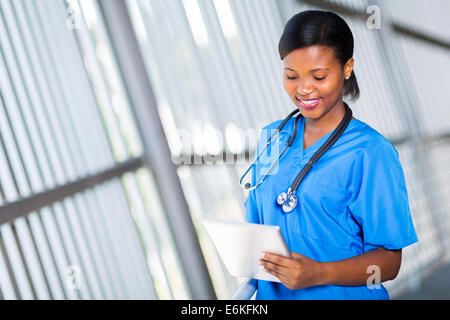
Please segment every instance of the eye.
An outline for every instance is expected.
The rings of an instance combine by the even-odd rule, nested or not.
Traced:
[[[325,77],[320,78],[316,77],[314,77],[314,79],[320,81],[325,79]]]
[[[295,76],[292,77],[286,76],[287,79],[292,80],[296,78]]]

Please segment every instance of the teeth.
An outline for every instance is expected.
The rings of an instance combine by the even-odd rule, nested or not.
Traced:
[[[309,105],[313,104],[319,100],[317,98],[316,100],[304,101],[302,99],[302,103]]]

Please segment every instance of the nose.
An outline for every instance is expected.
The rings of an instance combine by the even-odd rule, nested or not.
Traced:
[[[313,92],[313,88],[309,82],[307,81],[300,81],[298,86],[296,90],[297,94],[301,96],[306,96]]]

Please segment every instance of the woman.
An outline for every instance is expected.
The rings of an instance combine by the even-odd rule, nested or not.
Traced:
[[[345,130],[338,139],[312,167],[302,181],[296,192],[298,201],[292,212],[283,212],[276,199],[280,193],[285,192],[311,157],[327,140],[343,120],[347,107],[342,97],[359,98],[359,89],[354,71],[353,46],[353,36],[346,22],[335,13],[312,10],[296,14],[287,23],[279,43],[279,54],[284,63],[284,88],[302,115],[298,122],[298,135],[262,184],[250,192],[246,202],[246,218],[248,222],[279,226],[292,254],[291,258],[265,252],[260,262],[264,270],[276,276],[282,283],[258,280],[256,299],[390,299],[386,289],[378,283],[396,278],[401,262],[401,249],[417,241],[409,207],[405,180],[397,151],[389,141],[367,124],[352,117]],[[293,116],[280,132],[279,139],[271,143],[256,163],[251,175],[253,185],[262,179],[273,161],[268,155],[277,155],[294,131],[295,121]],[[281,119],[263,128],[258,146],[257,155],[275,129],[280,125]]]

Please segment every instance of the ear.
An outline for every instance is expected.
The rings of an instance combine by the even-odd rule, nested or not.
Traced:
[[[350,77],[353,70],[354,65],[354,61],[353,57],[349,59],[344,66],[344,78],[349,77]]]

